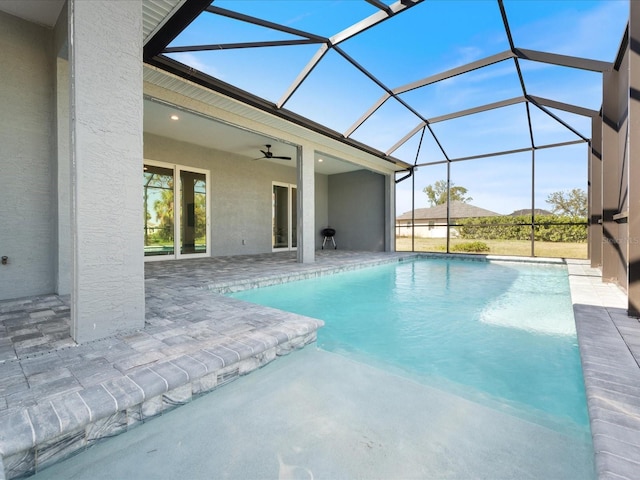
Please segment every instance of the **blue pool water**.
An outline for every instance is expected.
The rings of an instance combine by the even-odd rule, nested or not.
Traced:
[[[367,362],[392,368],[432,385],[455,390],[464,395],[499,403],[515,410],[567,422],[581,429],[588,428],[586,401],[569,290],[566,266],[510,262],[490,262],[453,259],[424,259],[386,265],[286,284],[234,293],[232,297],[325,320],[326,326],[318,331],[318,346],[326,350],[354,356]]]

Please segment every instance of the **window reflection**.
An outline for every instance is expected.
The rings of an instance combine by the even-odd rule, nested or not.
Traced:
[[[144,189],[143,193],[144,207],[144,250],[145,256],[174,255],[174,173],[172,169],[148,165],[144,166]]]

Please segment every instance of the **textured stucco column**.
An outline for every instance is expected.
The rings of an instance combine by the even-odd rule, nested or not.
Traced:
[[[628,210],[628,315],[640,316],[640,139],[638,133],[640,129],[640,54],[637,47],[640,41],[640,4],[633,0],[630,4],[630,15],[629,26],[630,34],[629,65],[629,91],[628,96],[629,100],[628,141]]]
[[[142,0],[101,1],[69,0],[69,38],[71,99],[72,211],[72,335],[77,342],[84,342],[112,335],[118,332],[144,327],[144,277],[142,219],[142,116],[143,112],[142,69]]]
[[[315,260],[315,244],[316,240],[315,223],[315,178],[314,149],[309,146],[303,146],[298,148],[297,162],[297,259],[299,263],[313,263]]]
[[[395,251],[395,219],[396,215],[395,210],[395,174],[390,174],[385,176],[385,251],[390,252]]]

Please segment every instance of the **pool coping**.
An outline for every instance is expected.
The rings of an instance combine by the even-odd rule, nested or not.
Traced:
[[[252,345],[227,344],[223,354],[218,345],[200,345],[198,349],[169,360],[135,368],[122,377],[97,384],[85,389],[49,398],[41,403],[0,416],[0,480],[31,474],[96,442],[127,430],[267,364],[279,356],[313,343],[323,322],[287,313],[287,320],[278,331],[252,332]],[[279,272],[231,281],[211,281],[194,288],[215,293],[225,293],[358,269],[422,258],[452,258],[475,261],[567,264],[571,293],[586,390],[598,479],[629,478],[640,469],[640,370],[637,360],[640,356],[640,337],[637,320],[626,316],[626,296],[617,286],[602,283],[599,270],[589,268],[588,261],[540,258],[461,254],[396,252],[392,254],[372,257],[370,261],[359,259],[336,266],[309,266],[287,273]],[[100,341],[92,347],[100,348]],[[7,477],[5,469],[12,473]]]
[[[307,321],[276,331],[255,333],[251,335],[254,344],[243,347],[220,344],[187,353],[167,361],[133,369],[125,375],[70,393],[55,396],[44,402],[4,415],[0,420],[0,479],[28,476],[84,449],[99,441],[111,437],[168,412],[257,369],[284,355],[316,341],[316,330],[323,324],[318,321]]]
[[[594,449],[595,465],[599,480],[627,479],[632,480],[638,477],[640,470],[640,327],[638,319],[627,316],[627,296],[617,285],[602,282],[600,270],[589,266],[587,262],[567,260],[573,307],[585,386]]]

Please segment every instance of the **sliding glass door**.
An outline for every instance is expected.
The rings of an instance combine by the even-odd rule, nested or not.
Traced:
[[[272,247],[274,251],[285,250],[295,250],[297,246],[297,189],[295,185],[279,183],[274,182],[272,188]]]
[[[144,190],[143,194],[144,208],[144,254],[147,259],[159,259],[188,257],[209,255],[209,214],[207,205],[208,191],[208,171],[174,165],[163,164],[155,162],[146,162],[144,166],[143,179]]]

